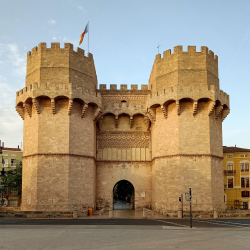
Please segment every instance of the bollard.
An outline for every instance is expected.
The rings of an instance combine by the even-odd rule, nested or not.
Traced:
[[[92,208],[89,208],[88,211],[89,216],[92,216]]]
[[[147,218],[147,208],[143,208],[143,218]]]
[[[73,211],[73,218],[77,218],[78,214],[78,212],[77,211]]]
[[[182,215],[182,209],[178,209],[178,218],[183,218]]]
[[[111,208],[109,208],[109,218],[113,218],[113,209]]]
[[[213,217],[215,219],[219,218],[218,217],[218,211],[216,210],[214,210]]]

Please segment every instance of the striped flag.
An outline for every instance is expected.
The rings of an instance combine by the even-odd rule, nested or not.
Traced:
[[[79,44],[80,46],[86,33],[88,33],[88,24],[87,24],[84,31],[80,36],[80,40]]]

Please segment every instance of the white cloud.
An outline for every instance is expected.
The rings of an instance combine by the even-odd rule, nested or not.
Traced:
[[[51,19],[47,21],[48,24],[55,25],[56,23],[56,21],[52,19]]]
[[[0,75],[0,140],[5,141],[5,146],[12,147],[17,147],[18,143],[22,140],[22,136],[23,124],[22,120],[15,110],[15,105],[16,91],[19,90],[21,85],[18,83],[22,82],[22,86],[24,86],[24,82],[26,67],[26,56],[15,43],[7,44],[0,43],[0,56],[1,60]]]
[[[56,36],[52,36],[52,40],[54,41],[58,39],[57,38]]]
[[[75,7],[80,10],[84,10],[85,9],[81,6],[77,4],[74,4],[74,8]]]
[[[11,67],[11,70],[8,66],[8,70],[10,70],[16,75],[21,76],[25,76],[26,68],[26,58],[25,54],[21,54],[17,44],[14,43],[10,44],[1,44],[0,42],[0,54],[1,58],[5,58],[5,66],[9,63]]]
[[[16,90],[8,84],[6,83],[6,79],[4,76],[0,75],[0,101],[1,99],[0,108],[0,139],[5,142],[5,146],[8,147],[17,147],[18,143],[23,140],[22,139],[23,125],[23,121],[20,117],[15,110],[15,94]]]

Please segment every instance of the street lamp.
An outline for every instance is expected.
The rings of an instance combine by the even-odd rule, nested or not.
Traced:
[[[4,169],[4,160],[2,155],[2,169],[0,177],[1,179],[6,176],[6,171]],[[4,204],[3,195],[4,191],[4,187],[1,185],[0,184],[1,190],[1,197],[0,206],[3,206]],[[2,154],[2,151],[4,147],[4,141],[1,146],[1,139],[0,141],[0,154]]]

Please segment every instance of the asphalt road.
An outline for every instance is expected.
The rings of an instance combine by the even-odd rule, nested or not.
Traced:
[[[11,226],[23,225],[21,226],[30,225],[37,225],[41,226],[50,225],[64,226],[69,225],[98,225],[103,226],[107,225],[126,226],[164,226],[164,228],[169,227],[186,228],[190,227],[190,219],[47,219],[13,218],[0,218],[0,228],[7,225]],[[193,228],[232,228],[237,229],[244,228],[250,230],[250,219],[193,219]]]

